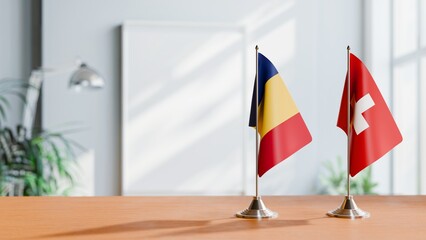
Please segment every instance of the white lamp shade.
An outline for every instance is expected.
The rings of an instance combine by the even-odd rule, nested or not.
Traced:
[[[72,75],[70,79],[69,85],[71,88],[75,88],[77,89],[81,88],[98,89],[102,88],[104,85],[104,79],[93,69],[87,66],[86,64],[82,63],[79,67]]]

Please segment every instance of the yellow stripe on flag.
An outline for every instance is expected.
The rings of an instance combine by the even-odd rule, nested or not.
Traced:
[[[272,129],[293,116],[299,112],[286,86],[280,76],[277,74],[266,82],[265,86],[264,95],[261,103],[259,106],[258,127],[261,138]]]

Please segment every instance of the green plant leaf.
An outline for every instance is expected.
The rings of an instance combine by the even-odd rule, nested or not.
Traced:
[[[55,195],[61,193],[59,190],[67,187],[71,188],[75,186],[75,179],[72,166],[76,166],[74,149],[76,146],[69,138],[65,137],[62,133],[45,131],[31,138],[27,138],[22,135],[22,128],[19,128],[16,133],[6,128],[0,129],[0,152],[9,152],[10,157],[10,161],[5,161],[7,154],[0,155],[3,159],[0,158],[0,187],[6,183],[5,177],[9,177],[6,173],[10,170],[14,177],[23,179],[24,185],[24,195]],[[25,174],[21,176],[18,174]]]
[[[347,170],[345,167],[341,158],[337,157],[336,161],[327,161],[323,164],[325,171],[320,177],[321,188],[320,193],[331,194],[346,194],[347,176]],[[372,171],[370,166],[360,173],[355,177],[351,179],[350,185],[352,194],[375,194],[374,189],[379,185],[372,180]]]

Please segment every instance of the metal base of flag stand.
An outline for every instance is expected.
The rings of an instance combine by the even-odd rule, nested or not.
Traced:
[[[260,197],[253,197],[253,199],[249,207],[246,209],[236,214],[236,217],[243,218],[253,218],[257,219],[268,218],[275,218],[279,215],[277,213],[272,211],[267,208],[263,202]]]
[[[331,217],[348,218],[354,219],[357,218],[367,218],[371,215],[369,213],[364,211],[357,207],[352,195],[348,196],[345,196],[345,198],[341,206],[333,211],[330,211],[326,214]]]

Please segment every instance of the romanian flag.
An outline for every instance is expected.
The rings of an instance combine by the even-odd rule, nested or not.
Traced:
[[[275,67],[266,57],[258,52],[258,88],[258,104],[255,99],[256,88],[254,88],[250,117],[249,126],[256,127],[256,110],[258,110],[258,131],[260,135],[260,142],[258,162],[258,174],[261,176],[273,167],[312,141],[312,137],[287,88]]]

